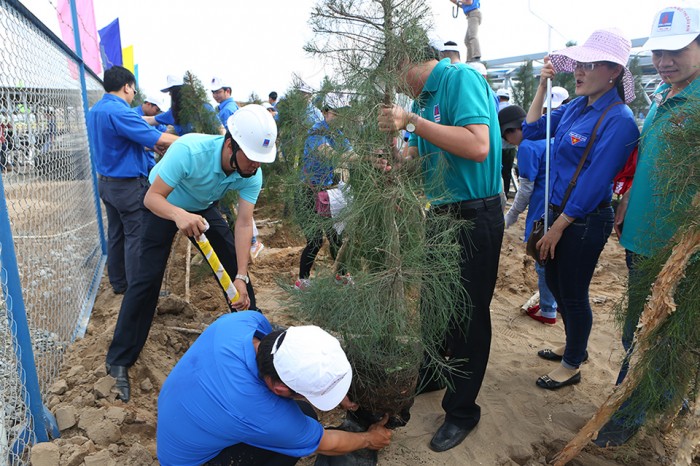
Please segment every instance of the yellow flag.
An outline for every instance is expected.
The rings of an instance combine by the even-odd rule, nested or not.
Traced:
[[[134,49],[133,45],[123,48],[122,54],[123,66],[129,70],[134,74]]]

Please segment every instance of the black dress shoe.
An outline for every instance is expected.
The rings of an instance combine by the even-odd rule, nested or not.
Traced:
[[[547,374],[537,379],[536,384],[538,387],[550,390],[558,389],[569,385],[578,384],[581,380],[581,376],[580,372],[578,372],[568,379],[564,381],[560,382],[550,378]]]
[[[116,380],[115,387],[118,393],[117,398],[125,402],[128,402],[130,398],[130,385],[128,377],[128,367],[112,365],[107,364],[106,366],[108,374]]]
[[[538,351],[537,355],[542,358],[551,361],[562,361],[563,357],[564,356],[556,354],[553,350],[549,349],[544,349]],[[586,350],[582,363],[588,360],[589,355]]]
[[[431,450],[438,452],[442,452],[453,448],[461,443],[467,436],[471,432],[473,428],[463,428],[455,424],[445,421],[436,432],[429,445]]]

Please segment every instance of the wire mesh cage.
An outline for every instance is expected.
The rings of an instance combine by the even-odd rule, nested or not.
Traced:
[[[27,370],[20,360],[21,351],[32,351],[41,399],[45,398],[59,371],[65,349],[85,327],[104,264],[100,228],[85,120],[83,92],[91,106],[102,96],[103,89],[98,79],[86,74],[85,90],[81,84],[78,62],[60,46],[56,38],[45,31],[37,20],[17,9],[17,2],[0,1],[0,117],[2,150],[0,159],[1,179],[4,201],[0,210],[0,249],[16,258],[16,271],[4,268],[14,266],[2,263],[3,292],[0,298],[0,352],[0,417],[0,453],[4,447],[16,450],[13,464],[22,464],[32,438],[27,436],[32,422],[23,392],[26,388],[22,374]],[[25,312],[30,342],[17,341],[17,325],[24,325],[25,318],[15,321],[12,313],[20,308]],[[15,277],[18,282],[19,296],[14,296],[6,283]]]

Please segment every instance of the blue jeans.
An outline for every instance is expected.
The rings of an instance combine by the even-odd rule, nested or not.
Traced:
[[[545,267],[540,265],[537,261],[534,266],[538,276],[538,286],[540,297],[540,312],[542,316],[549,318],[556,318],[557,312],[557,303],[551,291],[547,285],[545,277]]]
[[[547,261],[545,268],[546,281],[555,298],[564,323],[566,338],[566,342],[562,365],[572,370],[579,367],[585,356],[593,318],[589,300],[589,287],[598,259],[613,228],[614,214],[612,207],[597,209],[583,218],[577,219],[565,229],[555,251],[555,258]],[[550,211],[549,219],[556,220],[554,214]]]

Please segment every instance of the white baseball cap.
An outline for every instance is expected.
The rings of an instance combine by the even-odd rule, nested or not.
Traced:
[[[447,41],[442,45],[442,49],[439,51],[446,52],[460,52],[459,47],[454,41]]]
[[[352,379],[352,369],[348,360],[337,339],[317,326],[291,327],[284,333],[284,340],[280,343],[281,334],[272,346],[273,364],[282,382],[292,390],[305,397],[312,405],[323,411],[329,411],[335,408],[341,402],[348,392]]]
[[[562,105],[563,101],[569,98],[569,92],[565,88],[558,86],[554,86],[551,90],[551,100],[552,108],[555,109]],[[548,108],[546,99],[543,105],[543,108]]]
[[[249,104],[239,109],[228,118],[226,127],[245,154],[248,159],[262,163],[272,163],[276,157],[277,126],[270,112],[261,105],[255,104]]]
[[[158,96],[154,94],[147,94],[145,100],[144,98],[144,102],[150,103],[157,106],[158,107],[159,107],[162,111],[163,107],[162,99]]]
[[[160,92],[168,92],[172,87],[185,85],[184,84],[184,80],[182,76],[170,75],[168,75],[166,79],[166,87],[162,88]]]
[[[505,88],[498,88],[496,92],[496,96],[501,97],[506,97],[510,100],[511,96],[510,90],[509,90]]]
[[[216,91],[223,88],[228,87],[226,88],[231,88],[231,86],[226,81],[221,78],[217,77],[213,77],[210,82],[210,86],[209,87],[211,91]]]
[[[647,41],[642,48],[649,50],[668,50],[672,51],[679,50],[687,46],[700,35],[700,10],[696,8],[686,7],[668,7],[657,13],[652,24],[652,28]]]
[[[466,63],[469,66],[479,72],[482,76],[486,77],[488,73],[486,68],[484,64],[478,61],[475,61]]]

